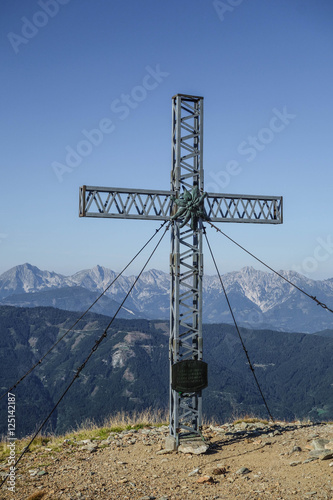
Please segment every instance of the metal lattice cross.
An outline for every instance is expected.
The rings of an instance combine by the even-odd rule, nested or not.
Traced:
[[[212,222],[233,222],[271,224],[282,224],[282,197],[204,193],[203,153],[203,97],[178,94],[172,98],[173,121],[172,126],[172,158],[171,187],[170,191],[111,188],[84,186],[80,188],[80,217],[91,217],[171,221],[171,241],[170,272],[171,276],[170,299],[170,346],[169,350],[170,366],[170,425],[169,446],[176,448],[179,443],[179,439],[188,435],[199,435],[202,422],[202,391],[207,383],[207,365],[203,362],[202,337],[202,289],[203,267],[202,240],[202,219],[208,219]]]

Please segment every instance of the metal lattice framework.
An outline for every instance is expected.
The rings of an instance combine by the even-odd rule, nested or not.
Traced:
[[[172,98],[172,158],[171,191],[130,189],[87,186],[80,187],[79,213],[80,217],[91,217],[171,221],[171,244],[170,267],[171,282],[170,293],[170,342],[169,349],[170,371],[170,439],[177,447],[182,436],[199,434],[202,420],[202,390],[187,393],[178,392],[172,388],[172,368],[181,361],[194,360],[202,362],[203,354],[202,331],[202,289],[203,267],[202,240],[202,219],[194,225],[173,217],[177,211],[177,201],[182,195],[183,190],[196,190],[200,194],[204,194],[203,153],[203,97],[178,94]],[[211,222],[234,222],[272,224],[280,224],[283,220],[283,208],[282,197],[207,193],[204,200],[204,209]]]
[[[172,364],[188,359],[202,360],[203,353],[202,346],[202,280],[203,274],[202,233],[201,222],[195,230],[188,225],[181,228],[181,222],[175,220],[171,229],[171,245],[170,268],[171,280],[170,303],[170,344],[169,348],[170,368],[170,435],[178,445],[180,433],[198,433],[202,424],[202,396],[201,392],[179,394],[171,388],[172,378]],[[201,97],[175,95],[172,101],[172,159],[171,190],[176,192],[176,199],[180,196],[182,187],[192,189],[195,185],[203,193],[203,136],[202,131],[203,101]]]
[[[176,195],[176,191],[140,190],[110,187],[106,188],[94,186],[82,186],[80,192],[79,216],[84,217],[97,217],[129,219],[160,220],[170,220],[170,212],[172,203],[171,197]],[[229,222],[274,223],[278,224],[282,222],[282,197],[266,196],[239,195],[206,193],[205,208],[207,214],[212,222]]]

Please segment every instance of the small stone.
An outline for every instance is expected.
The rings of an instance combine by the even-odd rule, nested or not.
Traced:
[[[296,452],[300,452],[303,450],[298,446],[294,446],[291,452],[292,453]]]
[[[329,440],[321,438],[317,439],[313,439],[311,444],[313,449],[316,450],[320,450],[325,449],[325,445],[329,443]]]
[[[103,446],[108,446],[110,444],[108,440],[102,440],[101,442],[100,440],[100,445]]]
[[[87,440],[82,440],[77,442],[78,445],[86,445],[91,443],[93,442],[89,439],[85,439]]]
[[[196,480],[197,483],[201,484],[210,483],[208,484],[213,484],[214,482],[213,478],[211,476],[205,475],[206,476],[202,476]]]
[[[48,472],[44,470],[40,471],[37,473],[37,476],[43,476],[48,474]]]
[[[244,475],[249,473],[251,472],[248,468],[244,467],[242,467],[236,471],[236,474],[240,475]]]
[[[319,457],[323,452],[323,450],[311,450],[309,454],[311,458],[312,457],[319,458]]]
[[[333,451],[331,450],[327,450],[327,452],[323,452],[319,457],[320,460],[325,460],[332,459],[333,457]]]
[[[169,454],[173,453],[173,450],[167,449],[163,449],[158,451],[157,450],[156,455],[160,455]]]
[[[85,450],[91,453],[96,452],[98,448],[98,445],[91,443],[87,445],[82,447],[82,448],[80,449]]]
[[[39,500],[43,498],[43,497],[49,493],[51,492],[49,491],[41,490],[43,491],[38,491],[27,497],[26,496],[26,500]]]
[[[188,474],[189,477],[193,476],[199,473],[199,468],[197,468],[195,469]]]
[[[237,428],[242,429],[240,430],[244,430],[248,428],[250,426],[245,422],[239,422],[241,423],[237,424]]]
[[[214,475],[219,475],[226,474],[227,471],[226,470],[224,467],[220,468],[221,467],[218,467],[216,468],[212,471],[213,476]]]
[[[221,433],[225,432],[225,428],[224,430],[222,427],[210,425],[210,430],[218,433]]]
[[[302,463],[300,462],[302,461],[293,461],[292,463],[291,461],[289,465],[292,466],[296,466]]]
[[[207,453],[205,452],[209,449],[209,445],[201,441],[190,441],[187,443],[183,443],[178,447],[178,451],[183,453],[186,454],[197,454],[195,455]]]
[[[310,451],[310,457],[313,457],[318,458],[321,460],[327,460],[333,458],[333,450],[329,450],[319,449],[318,450],[314,450]]]
[[[176,439],[170,435],[165,438],[165,448],[172,451],[176,451],[177,448],[176,443]]]

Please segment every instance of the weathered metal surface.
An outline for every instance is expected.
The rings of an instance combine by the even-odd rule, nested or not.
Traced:
[[[197,392],[202,390],[208,386],[208,365],[204,361],[198,360],[185,360],[174,364],[172,367],[172,389],[177,392],[180,393]]]
[[[80,217],[90,217],[153,220],[168,220],[180,217],[184,220],[190,215],[193,228],[201,216],[205,221],[206,217],[212,222],[240,222],[272,224],[279,224],[283,222],[283,197],[221,194],[207,193],[198,192],[192,200],[192,192],[186,191],[179,194],[179,198],[175,198],[176,191],[142,190],[115,188],[104,188],[92,186],[82,186],[80,189],[79,210]],[[174,214],[170,215],[171,206],[174,205]],[[176,212],[183,211],[176,217]]]

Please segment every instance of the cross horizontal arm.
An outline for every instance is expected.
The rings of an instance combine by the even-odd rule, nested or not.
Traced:
[[[80,190],[79,213],[80,217],[98,217],[130,219],[159,220],[170,220],[171,195],[175,195],[173,191],[129,189],[121,188],[109,188],[90,186],[81,186]]]
[[[176,196],[176,192],[172,191],[114,188],[90,186],[81,186],[80,191],[79,216],[87,217],[156,220],[171,220],[170,211],[172,203],[171,196]],[[283,197],[244,195],[220,194],[208,193],[205,199],[205,208],[207,215],[212,222],[239,222],[279,224],[283,222]]]
[[[283,221],[283,198],[274,196],[237,195],[227,194],[218,194],[208,193],[205,205],[206,213],[212,222],[240,222],[281,224]]]

